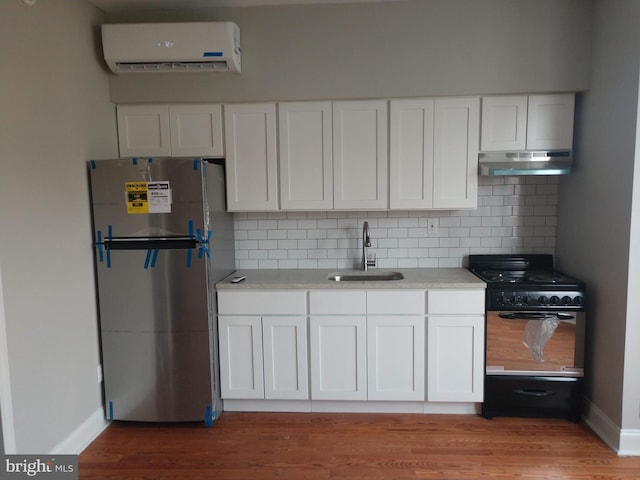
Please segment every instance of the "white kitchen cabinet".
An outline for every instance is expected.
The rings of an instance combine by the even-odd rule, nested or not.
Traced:
[[[366,291],[341,290],[339,291],[309,291],[310,335],[310,352],[311,398],[315,400],[367,400],[366,333]]]
[[[479,118],[479,98],[475,97],[426,99],[392,100],[390,105],[390,209],[424,209],[475,208],[477,204],[477,165]]]
[[[311,399],[316,400],[367,400],[367,388],[366,319],[365,315],[357,316],[312,316],[310,318],[310,356],[311,378]]]
[[[451,402],[481,402],[483,398],[484,360],[483,344],[484,340],[484,318],[481,314],[474,316],[429,316],[427,323],[427,401],[434,402],[440,401]]]
[[[393,401],[424,401],[425,397],[425,291],[420,290],[416,291],[404,290],[400,291],[370,290],[367,293],[367,368],[368,400]]]
[[[574,93],[564,94],[532,95],[518,95],[483,97],[482,102],[481,143],[481,151],[553,150],[572,148],[575,98]]]
[[[332,139],[332,102],[287,102],[278,104],[279,147],[280,205],[282,210],[331,210],[333,206],[333,162]]]
[[[527,149],[536,150],[571,149],[573,144],[574,107],[575,99],[575,94],[556,94],[554,95],[535,95],[529,96],[527,118]]]
[[[517,151],[526,149],[527,119],[527,95],[512,95],[510,96],[495,96],[482,98],[481,141],[481,151]]]
[[[307,339],[307,321],[306,317],[267,316],[262,318],[262,322],[264,365],[264,398],[269,399],[308,399],[309,395]]]
[[[146,156],[150,157],[171,156],[171,149],[170,126],[168,105],[119,105],[116,107],[117,113],[119,152],[121,157],[131,157]]]
[[[170,105],[169,110],[172,156],[177,157],[200,157],[219,158],[224,157],[222,118],[222,105],[198,104],[199,105]]]
[[[262,343],[262,325],[260,316],[228,316],[220,315],[219,320],[219,347],[221,392],[222,398],[260,399],[264,397],[263,356]]]
[[[306,293],[302,291],[268,291],[252,292],[229,291],[218,293],[221,392],[224,399],[308,399],[308,372],[307,347],[308,339],[306,309]]]
[[[428,209],[433,208],[433,172],[434,152],[433,148],[434,134],[434,109],[435,101],[431,99],[411,99],[409,100],[391,100],[390,105],[390,176],[389,201],[391,209]]]
[[[370,315],[367,319],[367,336],[368,400],[425,401],[425,367],[425,319],[424,315],[419,316],[383,315]]]
[[[198,157],[224,157],[221,106],[216,104],[155,104],[153,105],[117,105],[117,116],[120,157],[134,157],[141,156],[156,157],[160,156],[175,157],[191,156]]]
[[[334,209],[388,209],[388,137],[387,102],[382,100],[333,102],[333,137]]]
[[[435,100],[434,113],[434,161],[433,208],[441,209],[477,208],[478,162],[480,107],[480,100],[477,96],[463,98],[441,98]]]
[[[240,104],[224,105],[225,128],[227,207],[229,211],[278,211],[277,147],[276,105],[272,103],[263,103],[259,104]]]
[[[483,400],[484,360],[484,289],[474,290],[432,290],[427,292],[427,402],[479,402]]]

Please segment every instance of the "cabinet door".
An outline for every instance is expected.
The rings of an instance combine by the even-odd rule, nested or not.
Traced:
[[[388,194],[387,190],[388,178],[388,156],[387,105],[386,101],[354,101],[350,102],[333,102],[333,147],[334,169],[334,209],[384,209],[388,207]]]
[[[366,316],[329,316],[327,317],[311,317],[310,326],[311,398],[317,400],[367,400],[366,333]]]
[[[368,316],[367,321],[368,392],[368,400],[392,400],[425,401],[424,383],[425,379],[424,357],[425,331],[425,316]]]
[[[229,211],[274,211],[278,209],[277,186],[276,110],[274,104],[244,104],[240,105],[224,105],[225,129],[227,193]]]
[[[222,130],[222,112],[221,105],[195,105],[171,105],[169,108],[172,156],[176,157],[185,156],[194,156],[215,158],[224,156]]]
[[[264,398],[263,367],[262,338],[261,321],[260,316],[219,316],[219,344],[221,393],[223,398],[244,399],[255,399]]]
[[[508,96],[482,97],[481,145],[480,151],[493,151],[524,150],[526,146],[527,124],[527,95],[517,96]]]
[[[307,353],[307,322],[306,317],[263,317],[262,322],[264,357],[264,367],[265,399],[309,399]]]
[[[117,115],[119,150],[120,157],[130,157],[145,156],[149,157],[166,156],[171,156],[171,144],[170,133],[169,110],[167,105],[117,105]]]
[[[573,130],[575,94],[555,94],[551,95],[529,95],[528,108],[527,139],[527,149],[540,149],[544,150],[561,149],[571,149],[573,144]]]
[[[330,102],[292,102],[278,104],[280,189],[280,205],[283,210],[311,210],[318,209],[329,210],[333,208],[332,111]]]
[[[479,98],[475,97],[461,98],[436,99],[435,103],[434,132],[434,196],[433,207],[441,209],[448,208],[477,208],[477,202],[479,130]]]
[[[389,203],[391,209],[428,209],[433,207],[433,142],[434,100],[430,99],[422,100],[395,100],[390,102],[390,180]]]
[[[484,360],[484,316],[430,316],[428,320],[427,345],[427,401],[466,402],[481,402],[483,398]]]

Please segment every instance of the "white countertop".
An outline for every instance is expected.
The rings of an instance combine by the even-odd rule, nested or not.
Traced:
[[[382,269],[372,268],[370,272],[378,272],[397,271],[402,273],[405,278],[401,280],[383,281],[344,281],[338,282],[327,279],[330,275],[339,272],[343,274],[350,272],[362,274],[362,270],[336,269],[271,269],[239,270],[216,284],[216,290],[269,289],[277,290],[304,289],[450,289],[485,288],[487,284],[464,268],[420,268]],[[237,275],[246,275],[246,279],[239,283],[231,283],[230,279]]]

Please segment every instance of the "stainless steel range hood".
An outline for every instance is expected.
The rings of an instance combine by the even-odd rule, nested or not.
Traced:
[[[571,170],[572,158],[572,152],[569,150],[561,151],[526,151],[504,152],[485,152],[479,153],[479,175],[484,176],[512,176],[535,175],[560,175],[569,174]]]

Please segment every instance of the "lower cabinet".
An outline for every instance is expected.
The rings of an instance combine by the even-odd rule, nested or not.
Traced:
[[[307,334],[306,317],[219,316],[220,365],[221,391],[223,398],[247,399],[308,399]]]
[[[484,361],[483,345],[484,339],[484,320],[483,316],[471,317],[445,317],[433,316],[428,319],[427,348],[427,401],[478,402],[483,401]]]
[[[455,291],[371,291],[342,290],[332,291],[267,292],[219,292],[219,325],[221,393],[224,399],[248,400],[365,401],[389,402],[393,401],[416,402],[470,403],[483,401],[484,341],[484,294],[483,290]]]
[[[367,318],[367,336],[368,400],[425,401],[425,370],[424,366],[425,358],[425,316],[374,316]]]
[[[310,321],[310,332],[311,398],[319,400],[367,400],[367,375],[366,316],[337,316],[317,317],[311,316]]]

